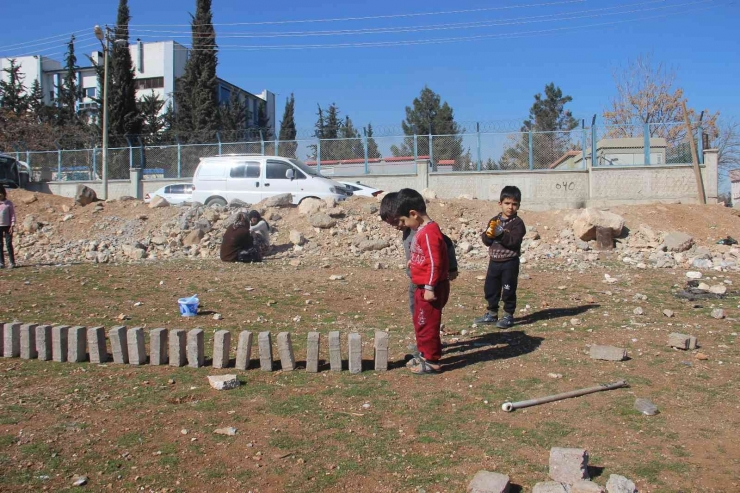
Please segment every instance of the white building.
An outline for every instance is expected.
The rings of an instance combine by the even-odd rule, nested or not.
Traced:
[[[729,176],[731,183],[731,199],[732,207],[736,208],[740,208],[740,170],[732,170],[729,172]]]
[[[177,79],[183,76],[189,52],[186,47],[174,41],[167,41],[146,43],[138,41],[129,46],[134,68],[134,72],[137,88],[137,99],[153,92],[157,93],[164,102],[163,112],[173,99]],[[14,58],[24,77],[24,84],[29,92],[35,80],[39,80],[46,104],[52,104],[56,99],[65,74],[64,63],[39,55]],[[272,92],[265,90],[258,94],[254,94],[224,80],[219,78],[218,98],[221,103],[229,103],[232,92],[237,91],[242,99],[247,101],[249,116],[246,127],[256,127],[259,106],[263,102],[273,133],[276,133],[275,96]],[[78,56],[78,84],[81,88],[83,96],[78,105],[80,111],[92,113],[97,112],[98,85],[95,67],[90,63],[86,56]],[[103,65],[103,52],[93,52],[91,56],[93,63]],[[0,58],[0,71],[10,66],[10,58]],[[7,74],[0,72],[0,77],[7,78]]]

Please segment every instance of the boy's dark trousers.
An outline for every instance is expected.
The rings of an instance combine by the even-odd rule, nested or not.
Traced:
[[[15,264],[14,252],[13,248],[12,239],[12,235],[10,231],[10,226],[0,226],[0,265],[4,265],[5,263],[3,248],[3,237],[6,248],[8,252],[9,260],[11,264]]]
[[[498,312],[499,302],[503,301],[504,307],[504,311],[509,314],[514,315],[516,308],[516,295],[520,262],[518,257],[502,262],[496,262],[490,259],[484,286],[484,292],[488,305],[488,311],[494,314]]]

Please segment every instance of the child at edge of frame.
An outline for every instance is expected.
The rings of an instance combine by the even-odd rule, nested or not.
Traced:
[[[448,300],[450,287],[449,274],[449,264],[447,248],[443,235],[438,225],[427,215],[425,199],[415,190],[406,188],[398,191],[396,209],[393,215],[398,218],[398,225],[416,231],[410,247],[410,259],[408,263],[412,282],[415,286],[413,322],[419,356],[410,368],[411,372],[418,375],[436,374],[441,372],[440,360],[442,355],[442,347],[440,331],[442,311]]]
[[[0,184],[0,269],[5,267],[3,247],[4,242],[9,258],[8,268],[12,270],[15,266],[15,261],[14,250],[12,242],[13,231],[16,223],[16,217],[13,203],[7,199],[7,193],[4,187]]]
[[[475,324],[495,324],[497,328],[506,329],[511,328],[514,324],[514,315],[516,310],[517,292],[520,265],[521,247],[526,230],[523,220],[517,215],[521,202],[521,190],[514,186],[506,186],[501,190],[499,204],[501,211],[488,222],[486,229],[481,236],[483,242],[489,249],[489,263],[484,286],[484,293],[487,304],[487,311],[483,316],[475,320]],[[502,300],[504,315],[500,320],[498,314],[499,304]]]

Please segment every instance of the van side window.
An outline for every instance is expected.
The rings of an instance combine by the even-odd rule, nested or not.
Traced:
[[[295,171],[293,167],[287,163],[275,161],[268,161],[266,171],[266,179],[286,179],[286,172],[289,170],[293,170]]]
[[[249,162],[245,164],[247,165],[246,172],[246,178],[260,178],[260,162]]]
[[[234,166],[231,168],[230,173],[230,177],[233,178],[245,178],[246,166],[245,164],[239,164],[241,165]]]
[[[260,174],[260,162],[244,162],[232,167],[231,169],[230,176],[232,178],[259,178]]]

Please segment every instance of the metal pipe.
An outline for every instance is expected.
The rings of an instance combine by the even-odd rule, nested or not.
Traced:
[[[109,60],[108,29],[106,25],[106,36],[104,48],[104,64],[103,99],[102,103],[103,107],[102,124],[102,172],[102,190],[103,200],[108,200],[108,88],[109,84],[108,79]]]
[[[506,402],[502,405],[502,409],[507,412],[511,412],[514,410],[538,405],[589,394],[597,392],[611,390],[629,386],[625,380],[621,380],[610,384],[601,384],[597,386],[539,398],[511,403],[512,402]]]

